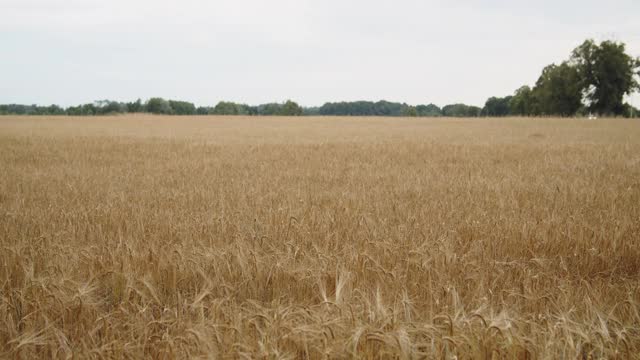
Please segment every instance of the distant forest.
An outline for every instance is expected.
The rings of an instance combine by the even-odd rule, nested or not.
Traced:
[[[510,116],[582,116],[589,115],[636,117],[640,116],[640,111],[624,101],[624,97],[640,90],[640,59],[627,55],[624,43],[609,41],[597,43],[592,40],[587,40],[574,50],[569,59],[559,64],[552,64],[545,67],[534,86],[522,86],[511,95],[502,97],[490,97],[482,107],[463,104],[453,104],[442,107],[432,104],[415,106],[397,102],[381,101],[330,102],[318,107],[302,107],[292,100],[281,103],[269,103],[256,106],[222,101],[212,107],[203,106],[197,107],[191,102],[151,98],[146,101],[121,102],[106,100],[64,108],[57,105],[44,106],[12,104],[0,105],[0,115],[59,115],[82,116],[134,113],[146,113],[176,115],[225,115],[302,116],[307,115],[342,116],[472,117],[489,116],[493,117]]]

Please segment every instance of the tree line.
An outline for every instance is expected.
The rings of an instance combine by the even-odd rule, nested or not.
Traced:
[[[201,106],[197,107],[192,103],[184,101],[171,100],[155,97],[144,102],[139,99],[134,102],[122,102],[103,100],[92,103],[64,108],[57,105],[44,106],[12,104],[0,105],[0,115],[64,115],[77,116],[110,115],[133,113],[147,113],[169,115],[236,115],[259,116],[379,116],[438,117],[442,116],[459,117],[477,117],[483,115],[483,108],[464,104],[455,104],[447,105],[441,108],[433,104],[412,106],[405,103],[391,102],[382,100],[377,102],[363,101],[326,103],[319,107],[302,107],[290,99],[283,103],[269,103],[256,106],[225,101],[221,101],[213,107]]]
[[[294,102],[289,100],[283,103],[271,103],[254,106],[221,101],[215,107],[197,107],[192,103],[184,101],[171,100],[155,97],[144,102],[140,99],[133,102],[122,102],[103,100],[92,103],[64,108],[57,105],[44,106],[11,104],[5,105],[0,105],[0,115],[66,115],[77,116],[108,115],[132,113],[146,113],[170,115],[234,115],[295,116],[303,115],[304,109]]]
[[[76,116],[109,115],[132,113],[146,113],[170,115],[225,115],[274,116],[382,116],[437,117],[441,116],[460,117],[476,117],[482,115],[482,108],[463,104],[454,104],[445,106],[441,108],[433,104],[412,106],[405,103],[390,102],[382,100],[377,102],[365,101],[326,103],[319,107],[302,107],[290,99],[283,103],[269,103],[256,106],[225,101],[221,101],[213,107],[197,107],[192,103],[184,101],[171,100],[155,97],[144,102],[139,99],[134,102],[122,102],[103,100],[92,103],[64,108],[57,105],[44,106],[11,104],[7,105],[0,105],[0,115],[65,115]]]
[[[512,95],[501,97],[490,97],[482,107],[459,103],[447,105],[441,108],[434,104],[412,106],[405,103],[378,101],[329,102],[319,107],[303,107],[291,100],[281,103],[271,103],[254,106],[238,103],[222,101],[212,107],[201,106],[197,108],[193,103],[154,97],[144,102],[140,99],[133,102],[102,101],[64,108],[57,105],[44,106],[11,104],[0,106],[0,115],[69,115],[76,116],[133,113],[147,113],[173,115],[242,115],[285,116],[320,115],[325,116],[398,116],[421,117],[536,116],[583,116],[589,114],[632,117],[640,116],[640,111],[624,101],[625,96],[639,90],[640,59],[627,55],[624,42],[604,41],[598,44],[592,40],[587,40],[572,52],[569,59],[557,65],[552,64],[545,67],[534,86],[522,86]]]
[[[462,117],[476,117],[481,115],[482,109],[478,107],[464,104],[455,104],[447,105],[441,108],[434,104],[412,106],[405,103],[390,102],[382,100],[377,102],[365,101],[326,103],[318,108],[310,109],[306,109],[306,113],[310,115],[337,116],[397,116],[420,117],[437,117],[441,116]]]
[[[638,110],[624,101],[624,97],[640,90],[638,79],[640,75],[640,58],[633,58],[625,52],[625,44],[611,41],[604,41],[598,44],[592,40],[588,40],[573,50],[569,59],[557,65],[553,64],[546,66],[533,87],[523,86],[516,90],[514,94],[506,97],[492,97],[487,100],[483,109],[483,116],[571,116],[592,114],[601,115],[634,117],[638,116]]]

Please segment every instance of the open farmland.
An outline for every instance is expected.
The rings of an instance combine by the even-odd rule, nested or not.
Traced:
[[[130,357],[181,358],[453,358],[640,358],[640,122],[627,120],[498,119],[158,117],[144,115],[108,117],[0,117],[0,358]]]

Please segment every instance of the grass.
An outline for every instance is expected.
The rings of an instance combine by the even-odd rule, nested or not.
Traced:
[[[640,122],[621,120],[514,119],[244,118],[122,116],[101,118],[41,117],[0,117],[0,357],[7,358],[285,358],[397,358],[404,359],[503,358],[640,358]]]

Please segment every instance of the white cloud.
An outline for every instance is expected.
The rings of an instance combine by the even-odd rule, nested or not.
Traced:
[[[522,84],[533,84],[545,64],[566,59],[572,49],[586,38],[614,38],[627,43],[630,52],[640,56],[640,27],[634,17],[640,10],[640,4],[631,0],[604,3],[593,0],[561,2],[546,0],[536,2],[492,0],[480,2],[468,0],[326,1],[256,0],[184,1],[118,0],[0,0],[0,39],[6,52],[0,59],[0,101],[5,102],[74,103],[101,98],[127,98],[160,95],[210,104],[221,99],[240,100],[252,103],[292,98],[309,105],[340,99],[390,99],[414,103],[435,102],[441,105],[458,101],[481,105],[488,96],[509,94]]]

